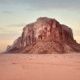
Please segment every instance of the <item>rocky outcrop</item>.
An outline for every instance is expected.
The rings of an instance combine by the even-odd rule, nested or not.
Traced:
[[[73,37],[73,34],[71,28],[68,27],[68,26],[60,24],[57,20],[50,18],[45,17],[42,17],[38,18],[36,22],[26,25],[23,30],[21,37],[20,37],[16,40],[14,42],[12,46],[10,47],[9,45],[9,48],[7,52],[14,53],[14,52],[21,53],[59,53],[74,52],[80,52],[80,45],[77,43],[76,42]]]

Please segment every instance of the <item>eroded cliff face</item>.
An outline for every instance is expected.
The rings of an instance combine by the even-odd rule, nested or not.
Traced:
[[[65,25],[61,25],[59,22],[54,19],[45,17],[41,17],[39,18],[38,18],[36,22],[26,25],[23,30],[21,37],[20,37],[16,40],[15,40],[13,44],[7,52],[11,52],[11,53],[15,52],[20,53],[59,53],[74,52],[80,52],[80,45],[76,43],[76,42],[73,37],[73,34],[71,28],[69,28],[69,27]]]

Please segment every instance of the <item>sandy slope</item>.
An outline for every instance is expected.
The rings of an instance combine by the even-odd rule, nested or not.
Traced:
[[[37,54],[38,55],[34,54],[2,54],[4,55],[0,55],[0,80],[80,80],[80,54],[39,54],[41,55]]]

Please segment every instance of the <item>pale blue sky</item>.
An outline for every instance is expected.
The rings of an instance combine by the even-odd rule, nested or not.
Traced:
[[[21,35],[23,27],[27,24],[32,22],[37,21],[35,20],[39,17],[47,17],[54,18],[60,22],[62,24],[64,24],[72,28],[74,33],[74,36],[78,43],[79,42],[80,44],[80,0],[0,0],[0,22],[1,20],[0,27],[0,51],[6,50],[5,49],[8,44],[12,44],[12,43],[17,37]]]

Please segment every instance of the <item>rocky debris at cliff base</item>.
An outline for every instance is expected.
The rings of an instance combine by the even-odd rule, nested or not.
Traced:
[[[12,46],[8,46],[8,48],[6,52],[11,53],[26,53],[30,54],[35,53],[37,54],[38,52],[38,54],[51,53],[49,54],[54,53],[63,53],[76,52],[80,52],[80,44],[79,44],[74,40],[73,36],[72,29],[65,25],[60,24],[57,20],[50,18],[45,17],[41,17],[39,18],[38,18],[36,22],[26,25],[23,29],[23,31],[21,37],[20,37],[16,40],[14,42]]]

